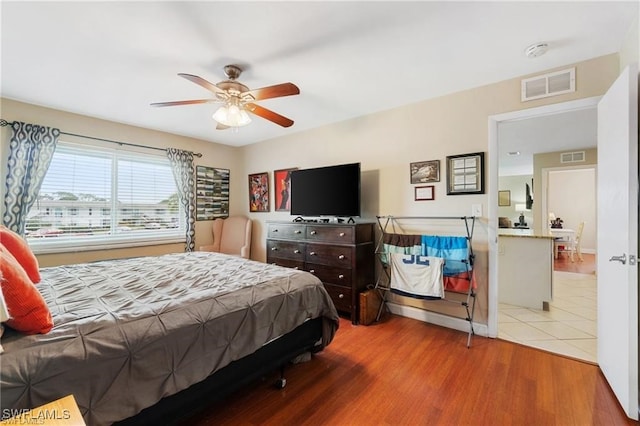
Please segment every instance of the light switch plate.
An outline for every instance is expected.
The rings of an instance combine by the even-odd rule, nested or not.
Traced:
[[[475,217],[481,217],[482,215],[482,204],[473,204],[472,206],[472,210],[471,215]]]

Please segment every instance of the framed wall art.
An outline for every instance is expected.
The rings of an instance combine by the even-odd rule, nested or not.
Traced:
[[[196,220],[212,220],[216,218],[226,218],[229,214],[229,194],[230,170],[226,169],[200,166],[196,166]]]
[[[270,212],[269,197],[269,179],[268,172],[249,174],[249,212]]]
[[[298,169],[296,168],[290,168],[288,169],[275,170],[273,175],[274,183],[274,187],[275,211],[290,211],[290,184],[291,172]]]
[[[485,190],[484,185],[484,152],[449,156],[446,157],[447,172],[447,195],[484,194]]]
[[[509,206],[511,205],[510,194],[510,190],[501,190],[499,191],[498,192],[498,206]]]
[[[415,186],[415,201],[431,200],[435,200],[435,189],[434,185],[429,185],[425,186]]]
[[[410,163],[410,178],[411,184],[417,184],[431,182],[440,182],[440,160],[432,160],[430,161],[426,161],[416,162]]]

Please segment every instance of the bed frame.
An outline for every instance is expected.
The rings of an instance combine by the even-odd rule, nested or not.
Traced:
[[[285,366],[296,357],[307,352],[316,352],[315,348],[318,342],[322,337],[322,318],[316,318],[305,322],[289,333],[267,344],[249,356],[237,360],[213,374],[203,381],[192,386],[176,394],[164,398],[154,405],[143,410],[137,415],[116,423],[114,425],[153,425],[162,424],[166,425],[179,424],[203,410],[211,403],[221,400],[269,373],[279,369],[282,373],[280,379],[275,383],[275,387],[282,388],[286,383],[283,376]]]

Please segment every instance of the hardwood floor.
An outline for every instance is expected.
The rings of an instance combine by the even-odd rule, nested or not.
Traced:
[[[583,254],[583,261],[581,262],[577,260],[577,255],[573,262],[571,262],[569,256],[566,254],[560,254],[557,259],[554,260],[554,270],[557,271],[579,273],[588,274],[592,274],[596,272],[596,261],[595,254]]]
[[[185,423],[191,425],[453,425],[463,424],[484,425],[621,425],[636,423],[627,419],[597,366],[501,340],[474,336],[471,348],[467,350],[465,333],[397,316],[388,315],[373,326],[354,326],[344,318],[334,340],[323,352],[313,356],[311,361],[290,366],[286,372],[287,386],[280,391],[271,386],[278,376],[277,372],[220,403],[214,404]]]

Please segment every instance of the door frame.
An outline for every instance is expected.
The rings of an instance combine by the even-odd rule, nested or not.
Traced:
[[[539,197],[542,215],[543,224],[542,231],[543,234],[547,234],[550,230],[550,225],[545,215],[548,210],[549,184],[549,175],[554,172],[565,171],[576,171],[593,170],[595,181],[593,191],[596,191],[597,181],[597,164],[589,164],[585,165],[543,168],[541,171],[541,185],[539,190],[536,194],[540,193],[540,197]],[[594,209],[594,216],[597,216],[597,195],[596,198],[596,202],[593,207]],[[593,250],[585,252],[587,253],[595,252],[596,245]]]
[[[547,115],[551,115],[576,110],[592,108],[596,108],[601,96],[595,96],[566,102],[531,108],[494,115],[488,117],[488,161],[489,165],[488,172],[488,222],[487,226],[489,251],[488,258],[488,325],[487,329],[489,337],[497,338],[498,330],[498,249],[497,245],[498,237],[498,150],[499,143],[498,138],[498,127],[501,122],[520,120]]]

